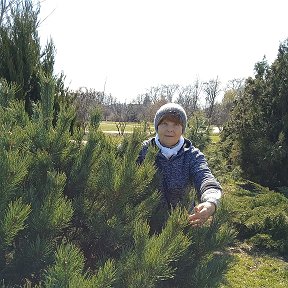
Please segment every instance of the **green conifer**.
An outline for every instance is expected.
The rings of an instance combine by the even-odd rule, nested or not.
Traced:
[[[142,166],[136,162],[145,135],[138,131],[125,137],[120,145],[99,131],[100,113],[95,110],[91,115],[88,138],[84,141],[84,131],[80,129],[71,135],[70,131],[75,115],[75,108],[57,98],[57,81],[47,66],[52,65],[52,55],[47,58],[44,67],[35,71],[29,66],[37,76],[37,102],[30,102],[29,117],[27,113],[27,91],[19,88],[17,80],[15,86],[7,80],[0,80],[0,262],[0,279],[4,287],[148,287],[207,287],[209,281],[220,274],[225,267],[226,258],[220,253],[233,238],[233,233],[225,224],[227,212],[224,208],[220,208],[211,224],[197,229],[188,226],[187,211],[184,207],[178,207],[171,211],[159,209],[160,195],[157,188],[159,179],[154,163],[157,150],[151,148]],[[34,23],[37,14],[28,14],[24,16]],[[55,118],[56,103],[58,114]],[[13,45],[8,49],[11,54],[12,49]]]

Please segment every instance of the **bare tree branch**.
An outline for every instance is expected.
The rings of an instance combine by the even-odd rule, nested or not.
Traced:
[[[220,92],[220,82],[217,75],[216,79],[209,80],[209,82],[205,82],[204,85],[204,90],[203,88],[206,97],[205,97],[207,108],[207,116],[209,120],[209,124],[211,124],[210,122],[211,120],[215,104],[216,99]]]
[[[203,88],[203,83],[197,79],[194,83],[193,85],[181,86],[178,90],[178,97],[175,101],[180,104],[185,110],[188,116],[191,116],[198,108],[199,104],[199,100],[200,94]]]

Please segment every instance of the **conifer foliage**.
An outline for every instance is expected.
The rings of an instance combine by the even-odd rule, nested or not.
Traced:
[[[52,76],[57,80],[56,86],[57,90],[63,94],[64,90],[62,86],[64,78],[63,73],[59,76],[53,76],[55,57],[55,48],[52,40],[48,41],[44,49],[41,49],[40,38],[38,34],[39,22],[40,5],[37,1],[25,0],[1,0],[0,5],[1,10],[0,13],[0,78],[4,78],[10,83],[15,83],[16,87],[16,98],[21,99],[25,101],[25,109],[31,115],[33,103],[40,100],[40,83],[41,73]]]
[[[225,205],[219,209],[211,224],[195,230],[188,226],[186,207],[178,207],[171,211],[162,211],[159,207],[158,177],[154,165],[156,151],[150,150],[143,164],[137,165],[137,159],[144,135],[136,130],[132,136],[124,138],[120,146],[98,129],[101,116],[96,109],[91,115],[88,138],[84,142],[85,130],[77,129],[70,133],[76,114],[75,108],[64,101],[59,101],[58,79],[52,75],[53,57],[48,53],[43,65],[33,66],[32,60],[24,57],[23,51],[33,55],[27,51],[30,42],[21,42],[22,52],[16,56],[27,60],[27,79],[17,70],[20,66],[10,63],[9,74],[4,74],[7,57],[3,53],[13,53],[13,49],[19,44],[15,35],[31,37],[36,40],[37,33],[30,35],[28,30],[18,28],[27,23],[37,23],[37,14],[31,12],[30,1],[23,1],[25,10],[14,10],[19,21],[13,26],[1,26],[1,45],[11,45],[4,51],[0,51],[0,162],[0,279],[2,287],[113,287],[117,288],[138,287],[206,287],[221,277],[221,272],[225,267],[227,259],[220,253],[233,238],[233,232],[225,224]],[[20,29],[19,34],[12,34],[14,28]],[[54,116],[57,103],[57,117]],[[38,55],[37,44],[34,52]],[[20,77],[12,79],[9,75]]]
[[[277,57],[271,66],[268,64],[265,58],[255,65],[255,78],[250,77],[246,80],[245,89],[243,94],[237,101],[230,119],[222,132],[227,158],[229,157],[233,166],[239,165],[243,171],[244,177],[257,183],[274,188],[288,185],[288,114],[288,39],[280,44]]]
[[[74,108],[61,107],[57,123],[53,126],[53,95],[54,79],[43,77],[41,81],[41,96],[42,102],[34,106],[32,117],[27,117],[24,102],[15,98],[13,86],[9,86],[5,81],[1,81],[0,134],[0,185],[1,208],[0,235],[0,278],[4,285],[28,285],[46,287],[176,287],[186,287],[187,283],[198,283],[196,287],[202,287],[209,269],[209,276],[219,276],[219,271],[225,268],[222,258],[216,261],[215,251],[219,251],[233,239],[233,233],[223,224],[224,220],[215,218],[211,225],[194,230],[187,226],[187,210],[178,208],[166,215],[167,220],[157,231],[151,229],[151,221],[157,214],[159,196],[154,165],[155,151],[151,151],[142,165],[136,163],[143,135],[136,131],[131,138],[125,138],[119,149],[111,139],[97,130],[97,110],[92,116],[87,143],[83,144],[84,131],[79,130],[71,136],[69,130],[75,114]],[[187,267],[191,268],[187,274]]]

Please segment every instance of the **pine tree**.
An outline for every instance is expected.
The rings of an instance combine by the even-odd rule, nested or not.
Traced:
[[[98,110],[93,111],[90,118],[88,139],[84,141],[84,130],[80,128],[71,132],[76,113],[75,106],[59,99],[59,89],[65,90],[60,79],[53,75],[53,45],[48,43],[45,49],[44,58],[40,57],[39,39],[37,33],[37,17],[39,10],[34,8],[30,1],[19,1],[1,24],[0,53],[0,116],[0,278],[3,287],[184,287],[206,287],[225,268],[226,258],[220,253],[233,238],[233,232],[224,224],[227,213],[224,208],[220,208],[211,224],[195,230],[188,226],[186,207],[178,207],[171,211],[159,209],[160,195],[157,188],[159,177],[154,165],[157,150],[150,150],[143,164],[137,164],[137,158],[145,135],[138,130],[124,138],[120,145],[99,130],[100,114]]]
[[[287,161],[288,153],[287,106],[288,96],[287,91],[288,85],[287,81],[288,63],[288,42],[286,39],[279,47],[278,54],[276,59],[270,67],[265,59],[255,64],[255,78],[250,77],[246,80],[245,89],[243,95],[238,99],[232,115],[225,128],[222,134],[227,148],[226,152],[229,156],[233,165],[240,165],[244,173],[244,177],[260,184],[274,188],[288,185],[287,179],[288,168]]]
[[[49,40],[43,50],[41,49],[40,40],[38,33],[39,23],[40,4],[34,1],[29,0],[5,1],[1,0],[1,6],[3,10],[1,12],[2,18],[0,24],[0,78],[4,78],[8,83],[16,85],[16,98],[21,99],[25,101],[25,109],[31,116],[34,103],[40,101],[41,79],[41,73],[45,73],[48,76],[55,78],[55,86],[62,98],[68,93],[63,86],[65,76],[61,73],[59,76],[53,75],[55,56],[55,49],[52,39]],[[57,112],[59,98],[55,103],[55,108]],[[7,10],[3,8],[7,6]]]
[[[87,143],[83,142],[84,131],[80,131],[72,136],[69,131],[75,112],[72,108],[61,107],[56,125],[52,125],[53,117],[53,79],[42,77],[41,96],[42,102],[35,106],[31,118],[26,115],[24,102],[12,97],[15,89],[4,82],[0,83],[2,99],[11,99],[1,106],[0,120],[1,130],[0,135],[1,197],[0,248],[1,254],[0,279],[7,285],[25,285],[55,287],[117,287],[186,287],[203,287],[218,273],[225,268],[225,257],[216,252],[224,248],[233,238],[230,230],[224,225],[225,219],[220,215],[228,215],[219,210],[212,224],[195,230],[188,226],[186,209],[180,207],[170,212],[157,210],[160,196],[157,190],[157,174],[154,167],[155,151],[151,150],[143,164],[139,166],[136,162],[144,135],[136,131],[130,136],[125,137],[120,147],[107,136],[98,130],[99,117],[97,113],[92,116]],[[155,228],[151,223],[156,219],[166,219]]]
[[[67,147],[61,147],[61,142],[65,141],[65,133],[62,133],[63,127],[58,126],[53,130],[51,124],[53,117],[47,117],[53,110],[53,105],[38,106],[31,121],[25,111],[24,101],[14,99],[5,107],[1,107],[1,146],[1,174],[1,211],[3,215],[1,225],[1,234],[2,243],[1,247],[5,248],[2,252],[3,257],[1,262],[5,264],[0,275],[5,279],[9,279],[12,274],[15,281],[44,267],[46,260],[50,257],[55,245],[54,241],[62,232],[63,228],[67,226],[73,214],[73,208],[71,202],[63,193],[66,177],[63,171],[58,170],[59,159]],[[43,97],[52,91],[45,86],[53,87],[54,84],[48,81],[42,89]],[[3,94],[11,95],[14,90],[10,91],[4,81],[1,85]],[[48,97],[48,102],[53,100],[53,97]],[[25,230],[24,236],[19,232]],[[61,139],[59,139],[59,133],[61,133]]]

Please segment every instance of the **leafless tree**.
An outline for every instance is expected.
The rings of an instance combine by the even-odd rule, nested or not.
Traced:
[[[230,91],[234,93],[235,95],[235,100],[239,99],[243,95],[244,89],[244,85],[245,79],[243,78],[235,78],[233,79],[228,81],[225,91],[225,92]]]
[[[243,95],[244,91],[244,79],[242,78],[234,78],[236,79],[229,80],[226,87],[224,91],[224,95],[222,100],[221,103],[217,103],[214,108],[214,111],[212,116],[212,120],[213,124],[217,125],[221,132],[222,126],[223,128],[224,123],[228,121],[231,111],[232,111],[236,101]]]
[[[243,78],[235,78],[233,79],[228,81],[227,86],[228,90],[229,89],[237,90],[243,86],[245,79]]]
[[[166,85],[154,86],[149,89],[147,89],[146,93],[142,94],[142,100],[149,98],[149,101],[151,101],[153,105],[161,101],[162,102],[172,102],[173,100],[173,98],[177,92],[179,88],[179,85],[177,84],[168,84],[170,85]]]
[[[171,84],[169,85],[161,85],[160,87],[161,95],[161,99],[166,101],[168,102],[172,102],[176,92],[178,91],[179,87],[179,85],[177,84]]]
[[[136,100],[132,101],[132,102],[134,105],[134,110],[138,111],[137,112],[137,117],[139,121],[151,121],[151,117],[150,108],[152,104],[152,98],[150,94],[148,93],[144,93],[146,94],[141,94],[137,96]]]
[[[118,121],[120,122],[116,122],[116,127],[119,135],[122,136],[124,135],[126,126],[127,123],[124,121]]]
[[[219,94],[221,90],[220,87],[220,83],[221,85],[217,75],[216,79],[212,79],[207,82],[204,83],[203,90],[205,94],[206,105],[207,117],[209,121],[209,124],[211,124],[211,120],[215,104],[216,99]]]
[[[150,98],[152,103],[154,103],[158,102],[161,98],[161,87],[159,86],[154,86],[147,90],[148,91],[144,94]]]
[[[198,78],[194,83],[193,85],[181,86],[179,87],[178,92],[178,96],[176,100],[176,102],[182,106],[185,110],[189,118],[198,108],[199,104],[199,99],[203,86],[203,84]]]
[[[127,121],[127,104],[125,103],[115,102],[112,107],[113,115],[112,120],[116,122],[120,122]]]
[[[158,108],[169,101],[168,99],[172,99],[175,90],[176,92],[176,87],[171,87],[168,85],[163,85],[159,86],[154,86],[149,89],[147,89],[146,93],[139,95],[134,103],[137,103],[139,106],[139,120],[142,121],[152,121],[155,114]]]
[[[218,127],[218,128],[220,132],[223,130],[223,126],[227,120],[228,119],[228,115],[226,110],[223,104],[224,103],[216,103],[214,107],[214,110],[212,116],[211,122]]]
[[[97,91],[94,89],[89,89],[85,87],[82,87],[77,90],[71,93],[74,95],[77,111],[77,121],[85,127],[87,124],[90,117],[90,113],[96,106],[101,108],[105,121],[111,113],[112,114],[116,101],[110,94],[106,94],[102,91]]]

